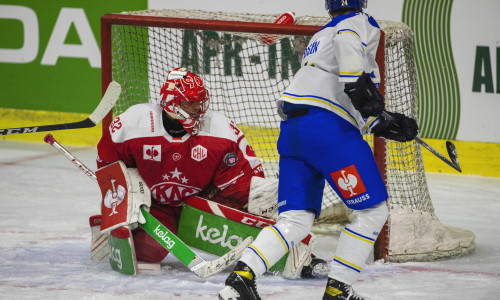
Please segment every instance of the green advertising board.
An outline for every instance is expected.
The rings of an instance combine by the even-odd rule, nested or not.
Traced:
[[[84,1],[68,0],[64,1],[50,0],[39,1],[27,0],[0,0],[0,108],[7,108],[84,113],[91,113],[102,97],[101,90],[100,25],[100,19],[103,14],[146,9],[148,0],[114,0],[100,1],[96,0]]]

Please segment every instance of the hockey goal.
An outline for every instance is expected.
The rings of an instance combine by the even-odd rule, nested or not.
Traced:
[[[211,94],[211,108],[222,112],[239,125],[263,162],[266,176],[275,178],[278,173],[278,156],[276,148],[280,120],[276,112],[275,102],[300,67],[302,55],[311,36],[331,19],[307,16],[297,17],[295,25],[276,25],[272,24],[280,15],[261,15],[185,10],[147,10],[106,15],[101,18],[102,60],[102,83],[105,88],[112,79],[122,84],[123,92],[112,113],[116,115],[137,103],[158,101],[160,90],[168,71],[176,67],[183,66],[200,75],[204,80]],[[427,185],[420,146],[415,143],[399,143],[366,136],[373,149],[379,167],[385,179],[389,194],[388,204],[390,216],[375,248],[375,258],[390,261],[426,261],[459,256],[472,252],[475,247],[473,233],[466,230],[443,226],[435,214]],[[417,81],[413,51],[413,33],[406,25],[397,22],[379,21],[383,32],[377,57],[382,75],[381,90],[385,96],[388,110],[403,113],[417,119],[418,113]],[[331,232],[349,220],[349,211],[337,197],[331,188],[326,186],[321,217],[315,223],[316,231]],[[103,122],[103,134],[107,134],[107,128],[113,118],[110,114]]]

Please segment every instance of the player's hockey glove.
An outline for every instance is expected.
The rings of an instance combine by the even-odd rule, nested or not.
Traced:
[[[384,99],[370,77],[367,73],[363,72],[356,82],[346,83],[344,91],[349,97],[352,103],[356,110],[358,110],[365,119],[371,116],[377,116],[385,109]]]
[[[370,130],[374,135],[380,137],[401,142],[407,142],[413,140],[416,136],[418,132],[418,126],[416,122],[413,118],[408,117],[403,114],[391,112],[386,112],[393,118],[388,119],[383,116],[379,116],[379,122]]]

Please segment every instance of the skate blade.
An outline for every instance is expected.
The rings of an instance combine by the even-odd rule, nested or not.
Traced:
[[[233,287],[229,286],[225,286],[225,287],[219,294],[219,300],[241,300],[240,295]]]

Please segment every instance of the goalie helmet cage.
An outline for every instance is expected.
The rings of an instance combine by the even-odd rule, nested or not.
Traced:
[[[220,111],[237,123],[244,132],[263,164],[266,176],[275,177],[278,173],[278,156],[276,148],[280,120],[276,111],[275,102],[300,66],[302,55],[312,35],[328,22],[329,18],[302,16],[297,17],[295,25],[279,25],[271,24],[280,16],[213,12],[194,10],[147,10],[104,15],[101,19],[102,75],[102,86],[106,87],[112,79],[122,84],[123,91],[113,111],[115,116],[138,102],[159,102],[159,93],[169,70],[181,66],[186,67],[203,78],[211,96],[211,109]],[[420,145],[413,142],[402,143],[376,138],[366,134],[366,139],[372,147],[378,165],[385,180],[389,195],[387,202],[390,214],[386,225],[378,238],[374,253],[376,259],[398,262],[413,261],[428,261],[459,256],[472,252],[475,247],[473,233],[462,229],[444,226],[435,215],[427,184]],[[413,33],[406,24],[390,21],[378,21],[383,33],[377,55],[377,61],[382,72],[381,90],[385,97],[387,110],[406,114],[416,119],[418,110],[416,70],[413,53]],[[326,228],[331,231],[348,221],[350,217],[349,211],[328,185],[325,189],[322,212],[314,227],[319,231]],[[107,134],[112,118],[110,113],[103,122],[103,134]]]

